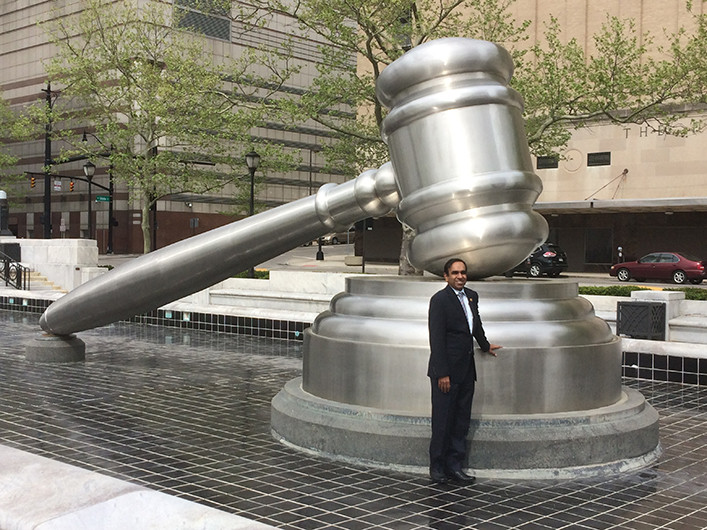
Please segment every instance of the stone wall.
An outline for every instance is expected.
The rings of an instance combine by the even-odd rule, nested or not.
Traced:
[[[13,241],[21,245],[21,262],[32,270],[38,272],[63,289],[70,290],[105,272],[105,268],[98,267],[98,248],[95,240],[81,239],[17,239]]]

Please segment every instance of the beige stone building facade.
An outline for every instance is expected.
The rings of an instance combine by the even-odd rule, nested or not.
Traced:
[[[54,16],[56,6],[63,17],[81,10],[81,0],[1,0],[0,8],[0,88],[5,99],[15,108],[44,99],[47,86],[44,64],[55,52],[38,22]],[[324,43],[314,36],[299,33],[294,20],[283,15],[272,16],[265,27],[244,31],[242,24],[214,13],[204,13],[188,8],[187,0],[176,0],[174,6],[167,0],[166,7],[188,13],[186,19],[205,36],[207,51],[216,63],[227,57],[238,57],[243,49],[280,43],[290,36],[295,37],[294,60],[302,69],[281,88],[289,94],[303,93],[316,76],[316,65],[322,58],[318,47]],[[344,182],[348,176],[323,171],[322,145],[332,140],[322,128],[314,123],[307,123],[298,128],[286,130],[281,123],[269,123],[251,132],[253,136],[278,144],[301,159],[299,167],[285,174],[258,172],[257,209],[274,207],[309,195],[325,182]],[[157,203],[156,244],[158,248],[235,220],[247,213],[247,202],[235,199],[236,189],[227,185],[222,191],[202,195],[178,194],[165,197]],[[42,172],[45,156],[45,138],[38,138],[34,141],[12,144],[12,153],[20,157],[19,170],[27,173],[26,197],[10,209],[10,229],[19,237],[30,238],[43,237],[44,186]],[[88,237],[88,185],[76,179],[71,192],[69,178],[55,178],[51,184],[51,215],[52,237]],[[113,252],[118,253],[142,253],[141,217],[140,207],[123,184],[116,180],[114,196]],[[109,227],[107,193],[109,176],[107,167],[98,166],[92,189],[92,221],[100,252],[107,252]],[[82,162],[55,165],[53,171],[62,176],[82,176]],[[52,144],[52,157],[57,157],[62,147],[61,142],[55,140]],[[243,161],[243,177],[248,178],[249,173]],[[30,187],[31,174],[35,176],[35,188]],[[60,90],[53,97],[61,98]]]
[[[516,21],[528,20],[532,22],[529,31],[530,38],[527,44],[531,46],[542,39],[544,24],[552,17],[558,19],[566,39],[575,38],[588,54],[592,54],[595,50],[592,36],[598,32],[609,16],[614,16],[624,19],[632,19],[635,23],[637,34],[642,36],[648,31],[657,45],[667,42],[664,32],[673,33],[683,26],[689,30],[694,27],[692,19],[686,8],[687,2],[683,0],[517,0],[509,9]],[[707,8],[700,2],[693,2],[692,13],[703,14]]]
[[[535,208],[547,218],[551,228],[550,239],[567,251],[570,270],[603,271],[619,260],[618,247],[622,247],[624,260],[636,259],[650,252],[665,250],[685,251],[707,259],[707,244],[703,235],[707,229],[707,133],[681,138],[653,132],[645,126],[631,125],[622,126],[597,124],[574,131],[563,159],[553,168],[547,168],[548,160],[537,160],[537,173],[543,181],[544,189]],[[633,19],[639,36],[649,31],[656,45],[666,43],[665,32],[674,34],[681,26],[691,30],[693,22],[684,0],[519,0],[512,9],[516,20],[532,20],[530,45],[541,37],[544,22],[552,15],[560,21],[565,38],[576,38],[590,55],[595,50],[592,35],[598,31],[608,15]],[[693,13],[702,14],[707,7],[700,2],[693,2]]]
[[[565,155],[556,168],[537,169],[536,173],[543,179],[544,190],[535,208],[546,217],[551,227],[550,239],[557,243],[567,252],[571,270],[603,271],[620,259],[618,247],[622,247],[624,260],[632,260],[654,251],[683,251],[699,256],[707,256],[707,247],[703,235],[707,227],[707,178],[704,134],[680,138],[652,133],[644,126],[607,126],[590,127],[575,132]]]

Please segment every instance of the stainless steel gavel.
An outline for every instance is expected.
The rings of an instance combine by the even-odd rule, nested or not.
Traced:
[[[41,328],[55,335],[67,335],[140,314],[203,289],[326,233],[344,230],[357,220],[384,215],[397,208],[397,217],[416,231],[411,247],[410,260],[417,267],[441,275],[444,262],[453,256],[466,260],[470,278],[477,279],[504,272],[523,260],[535,247],[547,238],[547,222],[531,208],[543,188],[540,179],[534,174],[522,120],[522,98],[508,86],[514,65],[507,50],[489,42],[458,38],[435,40],[412,49],[385,69],[377,84],[377,98],[391,110],[383,124],[383,137],[389,147],[391,161],[377,170],[370,170],[341,185],[325,184],[316,194],[193,237],[142,256],[76,288],[48,308],[40,319]]]

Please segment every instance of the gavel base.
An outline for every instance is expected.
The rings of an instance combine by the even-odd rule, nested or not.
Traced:
[[[479,476],[518,478],[557,478],[608,474],[650,465],[659,457],[658,415],[640,393],[621,386],[621,343],[587,300],[578,296],[578,282],[564,279],[491,279],[466,284],[479,294],[479,309],[489,341],[503,346],[496,357],[475,351],[478,380],[473,404],[468,465]],[[429,350],[427,335],[427,310],[430,296],[446,284],[436,277],[356,276],[347,279],[346,291],[333,298],[330,310],[322,313],[305,333],[303,377],[290,382],[273,400],[271,426],[275,437],[298,449],[330,457],[372,465],[426,472],[430,427],[430,382],[426,375]]]

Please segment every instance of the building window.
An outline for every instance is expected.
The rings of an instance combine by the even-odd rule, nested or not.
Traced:
[[[182,29],[202,34],[208,37],[231,42],[231,21],[225,8],[223,3],[216,0],[175,0],[174,7],[174,22],[176,27]]]
[[[587,165],[591,167],[592,166],[600,166],[611,165],[611,152],[598,152],[596,153],[588,153],[587,158]]]
[[[552,156],[538,156],[536,162],[536,169],[545,169],[558,168],[559,164],[559,160]]]

